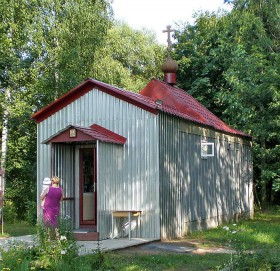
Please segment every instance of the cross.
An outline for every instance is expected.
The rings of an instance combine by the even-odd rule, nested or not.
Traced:
[[[170,37],[171,32],[174,32],[175,30],[170,28],[172,27],[169,25],[166,27],[167,29],[162,31],[163,33],[167,33],[168,35],[167,42],[168,44],[167,49],[170,50],[171,50],[172,43],[171,42],[171,35]]]

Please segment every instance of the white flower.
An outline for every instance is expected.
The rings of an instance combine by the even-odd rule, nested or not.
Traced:
[[[61,242],[63,240],[67,240],[66,236],[61,236],[60,238]]]
[[[237,224],[233,224],[233,226],[237,226]]]
[[[228,231],[229,229],[229,227],[227,226],[225,226],[222,228]]]
[[[61,250],[61,254],[64,255],[66,254],[66,251],[65,250]]]

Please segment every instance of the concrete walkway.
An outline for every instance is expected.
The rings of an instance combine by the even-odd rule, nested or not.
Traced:
[[[158,239],[148,238],[131,238],[131,241],[127,238],[121,238],[117,239],[108,239],[99,241],[99,248],[103,251],[109,251],[128,248],[131,247],[149,243],[151,242],[158,241]],[[87,254],[92,252],[98,248],[98,242],[96,241],[79,241],[76,243],[81,246],[80,253],[81,254]]]
[[[158,241],[158,239],[150,238],[131,238],[131,241],[127,238],[119,238],[117,239],[108,239],[99,241],[99,249],[103,251],[109,251],[127,248],[130,247],[136,246],[149,243],[154,241]],[[96,241],[77,241],[78,246],[80,247],[79,252],[80,255],[88,254],[93,253],[98,249],[98,242]],[[35,236],[33,235],[26,235],[26,236],[3,238],[0,239],[0,246],[2,247],[9,243],[10,242],[23,242],[32,245],[35,241]]]
[[[77,241],[79,248],[79,255],[91,254],[96,252],[98,248],[102,251],[109,251],[125,249],[130,252],[132,253],[136,250],[151,254],[154,253],[170,252],[171,253],[187,253],[196,254],[219,253],[229,253],[231,254],[237,252],[231,249],[219,247],[206,248],[195,246],[185,242],[162,242],[158,239],[152,238],[131,238],[131,241],[127,238],[118,238],[114,239],[108,239],[99,241],[99,245],[97,241]],[[0,247],[4,248],[8,248],[13,242],[23,242],[32,245],[37,242],[35,241],[36,235],[25,235],[27,236],[4,238],[0,238]]]

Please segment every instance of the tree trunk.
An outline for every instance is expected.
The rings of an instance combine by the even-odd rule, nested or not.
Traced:
[[[267,183],[262,180],[261,181],[261,190],[260,188],[261,196],[260,194],[261,200],[261,204],[263,207],[267,205]],[[261,160],[261,170],[262,172],[265,166],[266,158],[265,160],[265,155],[262,155]],[[262,139],[261,144],[261,148],[265,154],[265,152],[266,146],[265,141],[266,140]],[[263,176],[263,174],[260,175]]]
[[[9,109],[10,95],[10,91],[7,87],[5,90],[5,105],[2,122],[2,134],[1,157],[1,169],[5,170],[6,158],[7,149],[8,131],[8,127]],[[1,190],[4,191],[5,189],[5,180],[4,175],[1,179]]]

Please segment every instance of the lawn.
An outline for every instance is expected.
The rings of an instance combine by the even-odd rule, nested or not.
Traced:
[[[266,210],[260,211],[261,210],[255,211],[254,219],[242,220],[238,222],[223,225],[217,228],[206,231],[193,233],[193,234],[186,236],[186,238],[191,239],[195,239],[199,240],[206,246],[226,246],[233,247],[239,249],[241,248],[249,250],[268,249],[280,250],[280,206],[275,206]]]
[[[4,231],[3,237],[14,237],[26,235],[31,235],[36,234],[36,228],[35,226],[31,226],[24,221],[19,221],[17,222],[12,224],[8,223],[4,223],[3,229]]]

